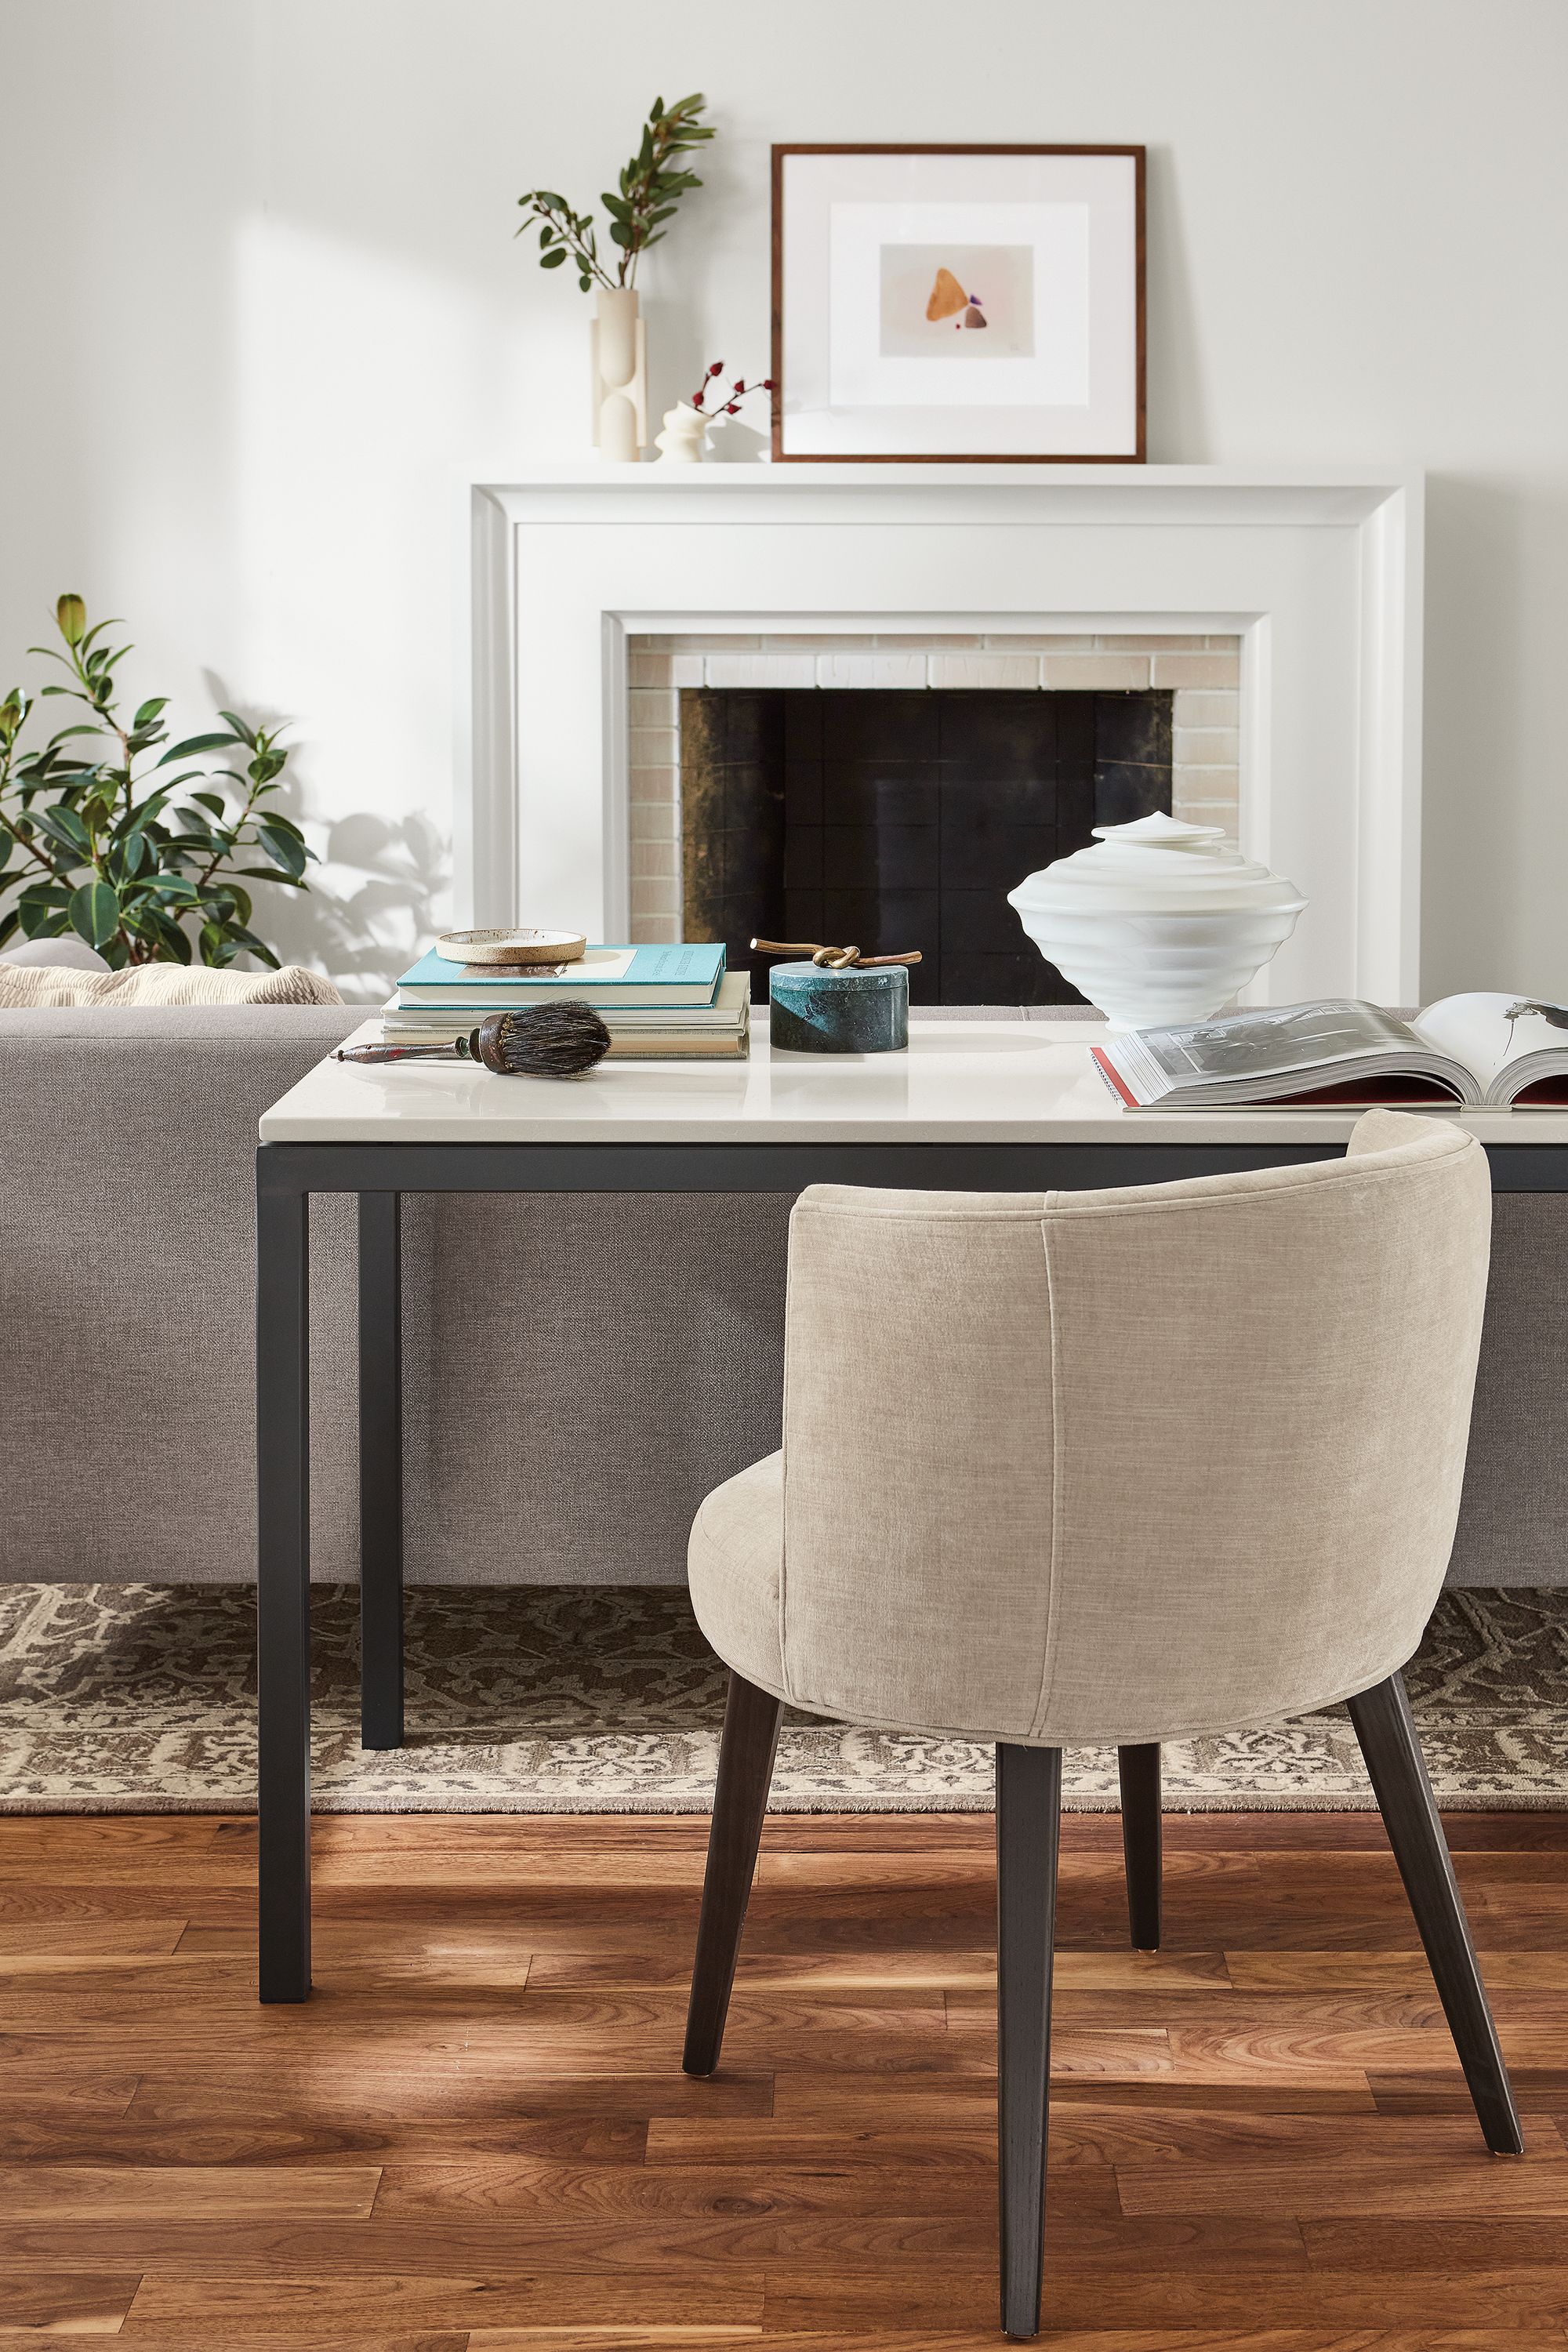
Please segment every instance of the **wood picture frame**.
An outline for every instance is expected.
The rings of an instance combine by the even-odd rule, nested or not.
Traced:
[[[1146,150],[1141,145],[779,144],[772,148],[771,329],[772,457],[774,463],[1146,463]],[[912,304],[943,247],[1002,270],[1004,304],[986,318],[962,278],[939,260],[923,324]],[[933,228],[944,206],[998,223],[1008,242],[972,243]],[[1008,341],[943,348],[924,331],[1001,324]],[[1053,295],[1070,326],[1058,331],[1048,358],[1034,327]],[[1080,397],[1003,402],[1002,388],[1033,383]],[[879,216],[893,215],[929,233],[877,243]],[[1054,259],[1028,237],[1030,219],[1044,224],[1053,215]],[[856,403],[855,392],[881,383],[891,398]],[[921,402],[915,390],[939,386],[961,396]],[[928,175],[910,173],[910,159],[942,159]],[[927,436],[975,446],[918,446]],[[991,197],[956,194],[968,181]]]

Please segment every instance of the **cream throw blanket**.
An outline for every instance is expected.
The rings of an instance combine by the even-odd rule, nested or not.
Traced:
[[[90,972],[62,967],[17,967],[0,962],[0,1010],[115,1006],[177,1006],[245,1003],[339,1005],[344,1000],[326,977],[292,964],[277,971],[244,972],[162,962],[116,971]]]

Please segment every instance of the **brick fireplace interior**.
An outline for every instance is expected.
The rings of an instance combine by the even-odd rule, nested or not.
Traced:
[[[920,949],[923,961],[910,974],[914,1003],[1068,1003],[1083,1001],[1027,940],[1005,893],[1028,873],[1092,842],[1092,827],[1172,810],[1173,691],[721,689],[703,685],[679,692],[680,858],[685,937],[724,940],[732,969],[758,965],[753,992],[765,993],[766,960],[749,956],[752,936],[858,944],[868,953]]]

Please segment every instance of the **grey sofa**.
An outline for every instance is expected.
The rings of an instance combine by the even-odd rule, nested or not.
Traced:
[[[0,1402],[5,1437],[0,1578],[16,1580],[228,1581],[254,1576],[252,1158],[259,1113],[364,1017],[364,1008],[241,1007],[0,1013]],[[787,1201],[774,1196],[411,1199],[405,1205],[406,1577],[410,1582],[680,1582],[691,1517],[710,1488],[778,1445]],[[1479,1585],[1568,1583],[1568,1199],[1507,1194],[1497,1199],[1491,1285],[1467,1485],[1450,1580]],[[353,1203],[329,1197],[312,1206],[313,1574],[329,1581],[356,1575]]]

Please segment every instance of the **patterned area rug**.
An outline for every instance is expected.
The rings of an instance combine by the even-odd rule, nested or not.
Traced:
[[[315,1593],[315,1804],[322,1811],[624,1812],[706,1811],[710,1801],[725,1680],[679,1590],[421,1588],[408,1595],[407,1748],[370,1755],[358,1748],[356,1596],[344,1587]],[[254,1600],[244,1588],[13,1586],[0,1591],[0,1811],[246,1811],[254,1805]],[[1445,1595],[1408,1679],[1436,1792],[1447,1807],[1568,1808],[1568,1591],[1466,1591]],[[991,1751],[966,1741],[894,1737],[791,1714],[782,1738],[772,1802],[778,1811],[988,1811],[992,1799]],[[1347,1717],[1338,1709],[1276,1729],[1171,1746],[1165,1753],[1166,1803],[1175,1810],[1366,1808],[1371,1797]],[[1090,1811],[1116,1804],[1115,1752],[1079,1749],[1067,1758],[1068,1802]]]

